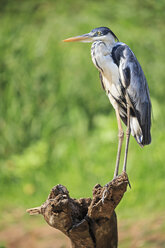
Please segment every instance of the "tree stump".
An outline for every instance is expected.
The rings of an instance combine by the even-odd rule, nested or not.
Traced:
[[[125,192],[126,192],[129,181],[126,172],[121,172],[123,173],[114,179],[105,186],[103,187],[99,184],[96,185],[93,190],[93,199],[89,198],[74,199],[69,196],[69,193],[65,186],[59,185],[53,187],[45,203],[44,203],[39,207],[28,209],[27,212],[32,215],[37,214],[42,214],[47,223],[52,227],[58,229],[70,238],[72,246],[72,248],[114,248],[118,247],[117,217],[114,210],[121,200]]]

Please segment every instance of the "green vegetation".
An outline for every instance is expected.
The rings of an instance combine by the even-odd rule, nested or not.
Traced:
[[[20,206],[25,208],[39,205],[45,200],[51,187],[59,183],[65,185],[74,197],[90,196],[92,187],[97,183],[104,184],[112,178],[115,165],[117,146],[117,128],[115,114],[100,84],[98,74],[91,61],[90,54],[90,44],[75,43],[67,44],[61,42],[64,38],[85,33],[96,27],[107,26],[113,30],[120,40],[128,44],[135,53],[141,64],[148,80],[153,107],[152,144],[141,149],[133,138],[131,138],[128,161],[128,172],[132,188],[127,193],[120,205],[120,215],[134,217],[142,208],[145,215],[163,210],[165,203],[165,196],[164,192],[165,184],[164,176],[165,172],[164,158],[165,144],[165,131],[164,127],[165,115],[165,106],[164,40],[165,36],[164,21],[164,1],[121,0],[87,1],[45,0],[12,1],[6,0],[0,2],[0,18],[1,22],[0,35],[0,93],[1,97],[0,114],[0,189],[1,199],[0,203],[1,215],[7,208]]]

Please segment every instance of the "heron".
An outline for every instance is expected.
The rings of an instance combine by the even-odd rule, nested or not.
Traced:
[[[101,27],[93,29],[91,32],[82,35],[65,39],[64,42],[92,42],[91,53],[92,60],[96,68],[98,69],[102,86],[106,93],[110,102],[115,110],[118,127],[118,146],[115,170],[114,173],[114,179],[118,176],[119,167],[121,151],[124,135],[122,124],[122,121],[126,126],[126,141],[124,158],[123,171],[126,172],[127,160],[130,134],[135,138],[138,144],[142,147],[151,143],[151,135],[150,131],[151,125],[151,104],[148,86],[144,73],[136,57],[127,44],[120,42],[116,35],[108,27]]]

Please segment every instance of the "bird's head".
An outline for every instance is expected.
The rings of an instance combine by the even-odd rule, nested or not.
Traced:
[[[105,41],[109,42],[117,40],[118,42],[118,38],[116,36],[109,28],[105,27],[99,27],[94,29],[90,32],[89,33],[74,37],[73,37],[63,40],[65,42],[74,42],[78,41],[83,42],[93,42],[98,40]]]

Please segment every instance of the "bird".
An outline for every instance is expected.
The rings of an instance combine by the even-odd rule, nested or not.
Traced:
[[[65,42],[88,42],[92,43],[91,50],[91,55],[93,63],[97,69],[98,69],[102,87],[108,97],[110,102],[115,110],[118,127],[118,145],[116,163],[114,174],[114,178],[118,177],[121,150],[124,137],[124,133],[122,125],[122,121],[126,126],[126,141],[124,158],[123,171],[126,173],[127,162],[130,134],[135,138],[138,144],[142,147],[151,143],[151,101],[147,81],[141,66],[133,52],[125,43],[119,41],[119,40],[112,30],[106,27],[98,27],[88,33],[63,40]]]

